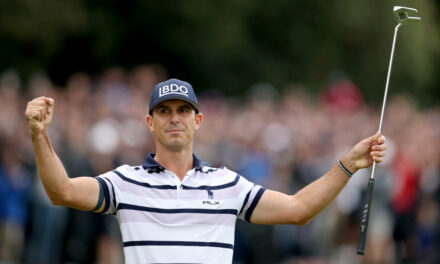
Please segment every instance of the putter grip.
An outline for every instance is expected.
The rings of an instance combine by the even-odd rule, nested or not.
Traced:
[[[362,208],[362,216],[360,226],[360,234],[358,242],[357,254],[362,255],[364,255],[365,252],[366,240],[370,211],[371,207],[371,203],[374,186],[374,178],[370,178],[368,183],[366,197],[365,196],[365,201]]]

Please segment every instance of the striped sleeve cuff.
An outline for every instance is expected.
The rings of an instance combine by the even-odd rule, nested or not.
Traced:
[[[114,202],[112,200],[114,199],[113,195],[110,195],[110,191],[109,186],[105,179],[106,178],[97,177],[96,178],[100,185],[101,185],[104,196],[104,208],[102,212],[100,212],[105,214],[108,213],[113,213],[114,208],[113,210],[109,210],[110,205]]]
[[[250,222],[250,219],[254,210],[262,196],[265,190],[265,188],[261,187],[258,191],[249,207],[246,212],[245,216],[245,220],[248,222]]]
[[[239,218],[245,221],[249,222],[252,214],[259,201],[265,190],[266,189],[259,185],[255,185],[246,193],[245,197],[242,198],[243,200],[241,207],[238,214],[238,218]]]

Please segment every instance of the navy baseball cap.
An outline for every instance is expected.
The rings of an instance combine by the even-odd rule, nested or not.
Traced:
[[[152,113],[152,109],[163,101],[170,100],[174,99],[183,100],[189,103],[193,106],[197,114],[198,110],[198,102],[192,86],[187,82],[176,79],[169,79],[169,80],[159,83],[155,86],[154,90],[150,99],[149,110],[150,116]]]

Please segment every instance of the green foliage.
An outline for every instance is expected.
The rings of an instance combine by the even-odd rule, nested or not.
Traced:
[[[83,70],[93,73],[101,71],[110,65],[121,65],[128,68],[145,63],[159,63],[164,65],[173,76],[190,80],[199,89],[219,89],[228,94],[243,94],[251,84],[263,81],[274,84],[277,89],[282,89],[291,83],[303,83],[311,92],[316,93],[322,88],[329,72],[336,70],[344,71],[361,89],[366,98],[379,103],[383,92],[395,20],[392,11],[392,5],[406,5],[418,8],[423,18],[423,22],[403,27],[399,34],[391,82],[390,93],[404,91],[422,100],[430,100],[433,104],[440,96],[436,89],[440,81],[435,72],[439,65],[438,4],[432,0],[422,1],[383,1],[379,0],[361,1],[338,0],[328,1],[255,0],[229,1],[205,1],[195,0],[169,1],[133,0],[129,1],[27,0],[13,1],[5,0],[0,2],[0,69],[14,67],[25,74],[37,69],[47,69],[55,80],[61,82],[74,71]]]

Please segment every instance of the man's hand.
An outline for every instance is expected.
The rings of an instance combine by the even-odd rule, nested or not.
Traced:
[[[304,225],[325,208],[339,193],[349,180],[346,174],[342,172],[340,167],[335,164],[331,170],[321,177],[291,196],[271,190],[266,190],[254,210],[250,219],[252,223],[263,224],[289,224]],[[354,173],[359,169],[368,167],[372,165],[373,161],[380,162],[384,159],[386,147],[385,138],[379,133],[361,141],[353,147],[351,151],[344,156],[341,160],[342,164],[351,172]]]
[[[52,119],[54,108],[54,99],[42,96],[34,99],[27,104],[25,115],[31,135],[34,148],[38,173],[43,184],[45,190],[52,204],[64,206],[89,211],[93,209],[97,204],[99,196],[100,188],[97,180],[90,177],[77,177],[73,179],[69,178],[62,163],[52,147],[46,130]],[[97,211],[104,209],[103,204]]]
[[[387,147],[385,143],[386,138],[378,132],[376,134],[361,141],[353,147],[351,151],[341,159],[341,162],[353,173],[360,169],[370,167],[374,161],[378,163],[382,161],[385,155]]]
[[[28,103],[25,113],[26,120],[27,118],[28,125],[31,135],[37,135],[47,128],[52,119],[53,112],[54,108],[54,99],[42,96],[34,99]]]

